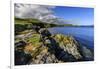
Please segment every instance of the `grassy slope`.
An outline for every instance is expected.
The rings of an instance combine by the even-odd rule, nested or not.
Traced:
[[[69,26],[73,26],[75,25],[69,24],[62,24],[64,25],[52,24],[53,23],[49,24],[51,23],[47,24],[49,23],[44,23],[36,19],[25,19],[15,18],[15,24],[19,24],[23,25],[27,24],[31,24],[42,27],[47,27],[45,26],[49,27],[53,27],[60,26],[58,27]]]

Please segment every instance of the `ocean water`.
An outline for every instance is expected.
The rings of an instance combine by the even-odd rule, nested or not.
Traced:
[[[49,28],[49,31],[53,34],[58,34],[71,35],[78,41],[82,44],[88,47],[89,48],[94,49],[94,27],[56,27],[52,28]]]

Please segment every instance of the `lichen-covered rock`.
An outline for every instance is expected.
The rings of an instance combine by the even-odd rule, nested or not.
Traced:
[[[55,38],[59,44],[62,49],[72,55],[77,59],[81,59],[82,57],[79,51],[78,50],[77,42],[75,40],[72,36],[65,36],[61,34],[57,34],[56,36],[55,34]]]
[[[46,46],[42,46],[38,48],[37,48],[32,52],[31,53],[32,57],[33,57],[31,61],[30,60],[29,64],[42,64],[45,63],[43,64],[48,63],[57,63],[58,61],[58,59],[54,56],[56,55],[52,54],[49,52],[47,47]],[[34,47],[33,46],[33,48],[34,48]]]

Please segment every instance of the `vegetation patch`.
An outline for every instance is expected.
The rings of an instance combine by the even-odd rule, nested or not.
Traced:
[[[40,34],[33,34],[32,37],[31,37],[26,40],[30,43],[34,44],[35,43],[39,43],[40,41]]]

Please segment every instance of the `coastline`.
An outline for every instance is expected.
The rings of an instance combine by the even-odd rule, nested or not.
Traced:
[[[27,32],[24,31],[23,33],[21,32],[23,34],[23,38],[18,37],[21,39],[22,39],[20,43],[20,41],[16,43],[15,44],[15,51],[16,49],[15,53],[17,53],[18,55],[15,54],[15,61],[16,61],[15,65],[19,65],[32,64],[38,64],[53,63],[68,62],[86,61],[92,61],[94,60],[93,57],[94,56],[92,52],[90,51],[92,50],[90,50],[84,46],[81,45],[73,36],[67,35],[66,36],[62,34],[58,34],[54,35],[49,32],[50,31],[43,29],[45,30],[43,30],[38,33],[36,31],[30,30],[32,31],[27,30]],[[22,61],[21,60],[18,62],[17,58],[16,58],[18,56],[20,56],[20,58],[23,58],[25,60],[28,58],[28,60],[26,61]],[[25,55],[23,56],[20,55],[20,53],[22,53]],[[46,35],[43,31],[47,31]],[[20,45],[21,43],[22,41],[22,45]],[[27,55],[28,57],[24,57]],[[19,51],[21,52],[18,54]],[[40,33],[43,32],[43,34]],[[21,63],[19,64],[18,64],[19,62]],[[30,38],[29,36],[30,34]],[[23,45],[24,43],[24,47]],[[26,39],[23,39],[24,38]]]

